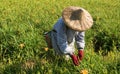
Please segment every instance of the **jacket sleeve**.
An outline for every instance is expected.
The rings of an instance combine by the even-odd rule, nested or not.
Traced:
[[[86,32],[78,32],[75,37],[76,43],[78,49],[84,49],[85,45],[85,39],[84,41],[85,33]]]

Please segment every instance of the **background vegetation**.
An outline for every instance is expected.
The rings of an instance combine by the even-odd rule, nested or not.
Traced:
[[[118,0],[0,0],[0,74],[79,74],[83,70],[87,70],[89,74],[120,74],[120,1]],[[71,60],[66,61],[63,57],[57,56],[56,57],[52,49],[45,50],[46,44],[44,40],[43,33],[47,31],[51,30],[56,21],[61,17],[61,13],[63,9],[68,6],[79,6],[84,8],[90,12],[93,17],[94,21],[94,25],[90,30],[86,31],[86,39],[85,56],[80,66],[74,66]]]

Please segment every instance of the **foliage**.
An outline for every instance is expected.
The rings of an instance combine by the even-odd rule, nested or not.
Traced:
[[[79,74],[82,72],[80,71],[88,70],[88,73],[93,74],[119,74],[120,72],[120,65],[119,61],[120,49],[120,28],[119,24],[120,24],[119,20],[120,6],[119,0],[66,0],[61,0],[63,1],[55,0],[50,0],[52,1],[46,0],[0,0],[0,74]],[[84,8],[90,12],[94,20],[94,24],[92,28],[90,30],[86,31],[86,41],[85,56],[80,66],[74,66],[71,60],[66,61],[64,57],[58,56],[56,56],[53,50],[53,49],[44,50],[45,47],[46,49],[46,43],[43,36],[43,33],[47,31],[51,30],[56,21],[61,17],[61,13],[63,9],[68,6],[80,6]],[[94,48],[96,50],[100,49],[99,54],[94,53]],[[105,56],[101,55],[103,51],[105,52],[107,51],[107,55]]]

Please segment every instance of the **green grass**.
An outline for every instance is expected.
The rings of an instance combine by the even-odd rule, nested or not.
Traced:
[[[119,31],[120,25],[120,20],[119,22],[120,16],[120,5],[119,0],[60,0],[8,0],[0,0],[0,74],[80,74],[81,70],[85,70],[84,69],[88,70],[89,74],[119,74],[120,72],[120,29]],[[74,66],[71,60],[67,61],[63,57],[57,56],[55,56],[53,49],[49,49],[48,51],[43,50],[46,46],[43,35],[44,32],[51,30],[56,21],[61,17],[61,13],[63,9],[68,6],[80,6],[84,8],[90,12],[94,20],[94,24],[93,26],[90,30],[86,31],[86,39],[85,56],[80,66]],[[94,52],[95,49],[100,51]]]

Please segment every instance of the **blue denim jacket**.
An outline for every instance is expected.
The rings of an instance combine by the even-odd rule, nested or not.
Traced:
[[[52,43],[53,47],[57,54],[70,54],[74,53],[75,49],[75,44],[76,42],[77,49],[84,49],[85,45],[84,36],[85,36],[85,32],[78,32],[71,29],[66,26],[62,18],[60,18],[55,25],[54,24],[52,35],[51,33],[52,39]]]

